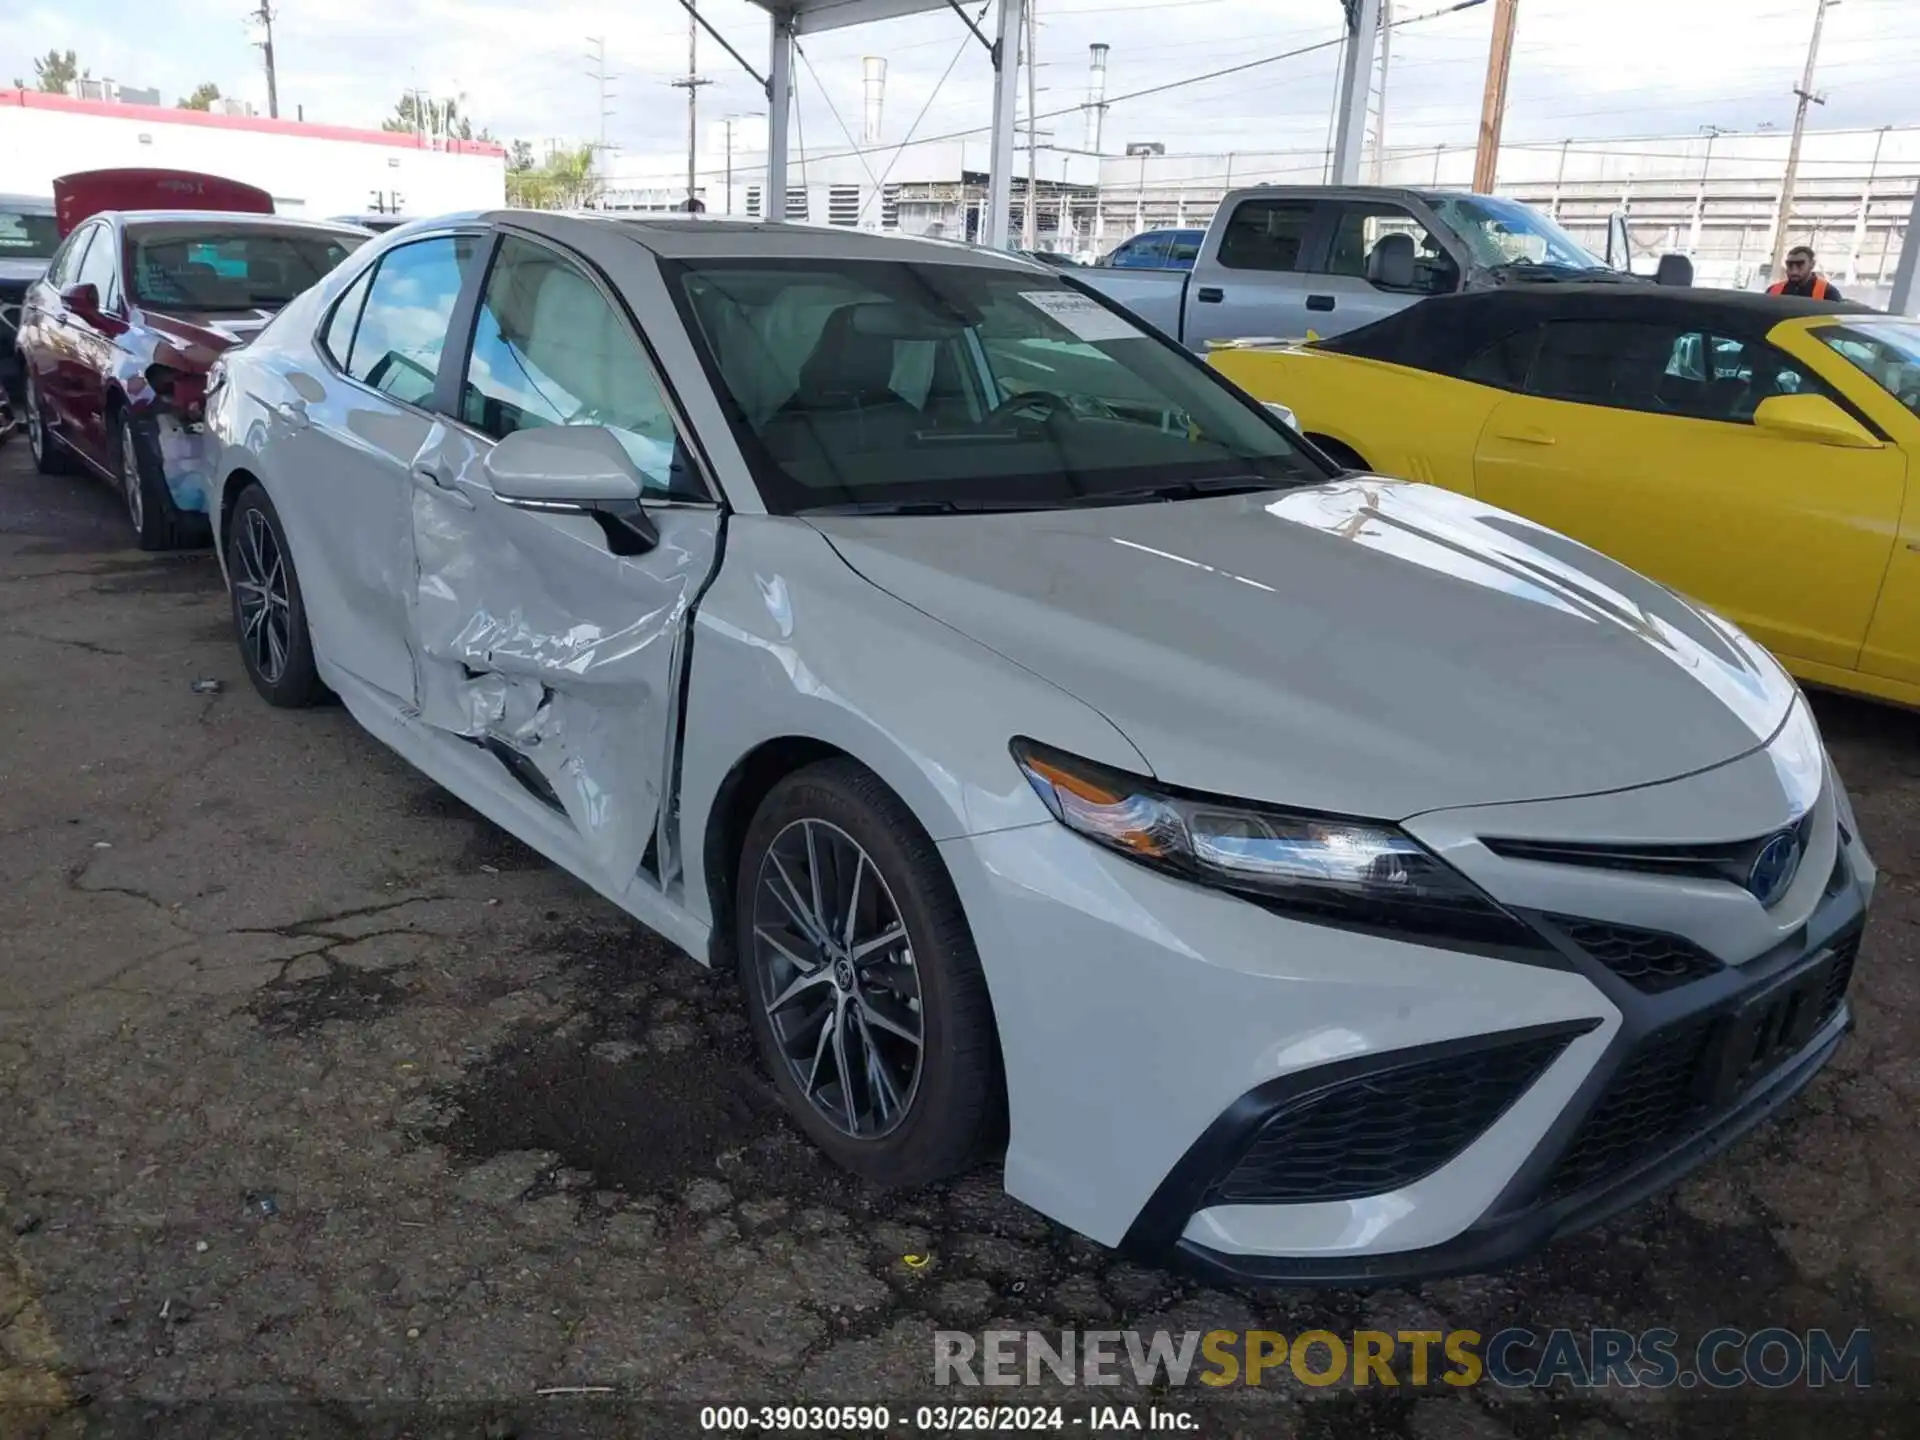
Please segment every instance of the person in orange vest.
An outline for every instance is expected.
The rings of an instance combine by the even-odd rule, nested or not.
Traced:
[[[1768,287],[1771,294],[1805,297],[1823,301],[1839,301],[1843,298],[1840,291],[1814,269],[1815,255],[1810,246],[1794,246],[1788,253],[1785,260],[1786,278]]]

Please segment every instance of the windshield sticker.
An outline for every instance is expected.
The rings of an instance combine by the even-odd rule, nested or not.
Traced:
[[[1051,290],[1040,292],[1022,292],[1022,298],[1068,330],[1076,339],[1089,343],[1139,338],[1143,333],[1127,320],[1088,297],[1071,291]]]

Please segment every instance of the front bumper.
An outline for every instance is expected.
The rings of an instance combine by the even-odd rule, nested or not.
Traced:
[[[1835,818],[1845,803],[1831,776],[1821,788],[1802,876],[1771,911],[1722,885],[1475,859],[1447,841],[1448,815],[1411,826],[1541,931],[1551,949],[1529,959],[1454,951],[1292,921],[1228,896],[1158,874],[1090,845],[1053,823],[946,842],[941,847],[973,926],[1000,1026],[1012,1121],[1005,1180],[1011,1194],[1101,1242],[1250,1283],[1380,1284],[1500,1265],[1660,1191],[1788,1102],[1832,1055],[1851,1019],[1844,999],[1874,874],[1863,847]],[[1651,836],[1695,826],[1732,794],[1753,806],[1731,823],[1778,824],[1756,800],[1779,757],[1758,751],[1749,761],[1640,793],[1526,808],[1548,834],[1607,834],[1578,820],[1596,802]],[[1676,980],[1651,979],[1560,928],[1569,914],[1668,932],[1678,951],[1695,942],[1725,961]],[[1294,1153],[1377,1164],[1392,1186],[1371,1192],[1343,1175],[1316,1190],[1308,1166],[1246,1184],[1246,1162],[1280,1118],[1293,1125],[1309,1092],[1321,1110],[1282,1137]],[[1436,1140],[1452,1109],[1394,1081],[1418,1063],[1474,1077],[1474,1120]],[[1754,1064],[1728,1067],[1732,1030],[1770,1033]],[[1374,1106],[1347,1145],[1337,1123],[1348,1094]],[[1380,1123],[1381,1104],[1422,1106],[1417,1125]],[[1458,1054],[1494,1055],[1498,1065],[1445,1069]],[[1434,1165],[1406,1164],[1407,1145],[1426,1144]]]

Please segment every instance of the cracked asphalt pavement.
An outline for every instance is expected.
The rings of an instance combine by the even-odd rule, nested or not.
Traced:
[[[1486,1437],[1911,1434],[1920,1274],[1916,941],[1920,938],[1920,718],[1826,696],[1816,706],[1884,875],[1854,990],[1858,1030],[1803,1100],[1672,1194],[1503,1274],[1376,1292],[1227,1293],[1121,1259],[1005,1198],[991,1170],[922,1193],[882,1195],[827,1168],[784,1120],[754,1062],[734,983],[697,967],[406,767],[334,709],[271,712],[246,685],[210,554],[138,555],[104,485],[36,476],[19,441],[0,449],[0,1371],[0,1434],[687,1434],[698,1403],[954,1400],[932,1388],[932,1332],[992,1328],[1330,1329],[1536,1326],[1872,1328],[1877,1386],[1872,1397],[1328,1389],[1293,1384],[1161,1397],[1218,1433],[1463,1440]],[[1115,1393],[997,1392],[993,1400],[1142,1400],[1128,1385]]]

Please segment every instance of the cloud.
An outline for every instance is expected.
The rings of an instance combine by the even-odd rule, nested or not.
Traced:
[[[464,95],[467,114],[503,138],[598,139],[601,96],[588,70],[588,36],[604,35],[612,81],[607,133],[628,168],[663,162],[685,144],[685,94],[669,83],[685,70],[687,23],[677,0],[608,5],[601,0],[330,0],[326,6],[287,5],[276,28],[283,113],[350,125],[376,126],[406,89]],[[1520,14],[1506,131],[1511,140],[1541,140],[1789,123],[1815,5],[1806,0],[1528,0]],[[1337,0],[1039,0],[1041,112],[1077,106],[1084,99],[1089,43],[1111,45],[1109,93],[1119,94],[1338,38],[1342,18]],[[185,0],[147,0],[133,26],[125,0],[73,0],[61,9],[40,5],[0,17],[0,53],[14,57],[6,79],[51,46],[74,47],[93,73],[160,87],[169,101],[207,79],[265,109],[265,87],[251,29],[237,14]],[[888,57],[887,136],[898,139],[931,97],[921,135],[985,126],[991,103],[989,60],[949,10],[811,37],[798,73],[802,134],[809,150],[846,146],[828,99],[850,127],[860,124],[862,55]],[[1323,48],[1241,74],[1114,106],[1106,122],[1106,149],[1143,139],[1204,151],[1319,147],[1327,131],[1337,52]],[[1438,19],[1409,19],[1393,32],[1388,113],[1390,144],[1471,143],[1477,122],[1492,12],[1486,5]],[[1817,125],[1871,125],[1920,121],[1904,59],[1920,48],[1920,5],[1907,0],[1849,0],[1829,12],[1816,88],[1829,92]],[[699,43],[702,117],[765,110],[758,86],[704,34]],[[703,11],[757,68],[766,62],[766,12],[741,0],[702,0]],[[1041,126],[1064,145],[1082,142],[1078,111]],[[1438,7],[1439,0],[1395,0],[1403,19]]]

